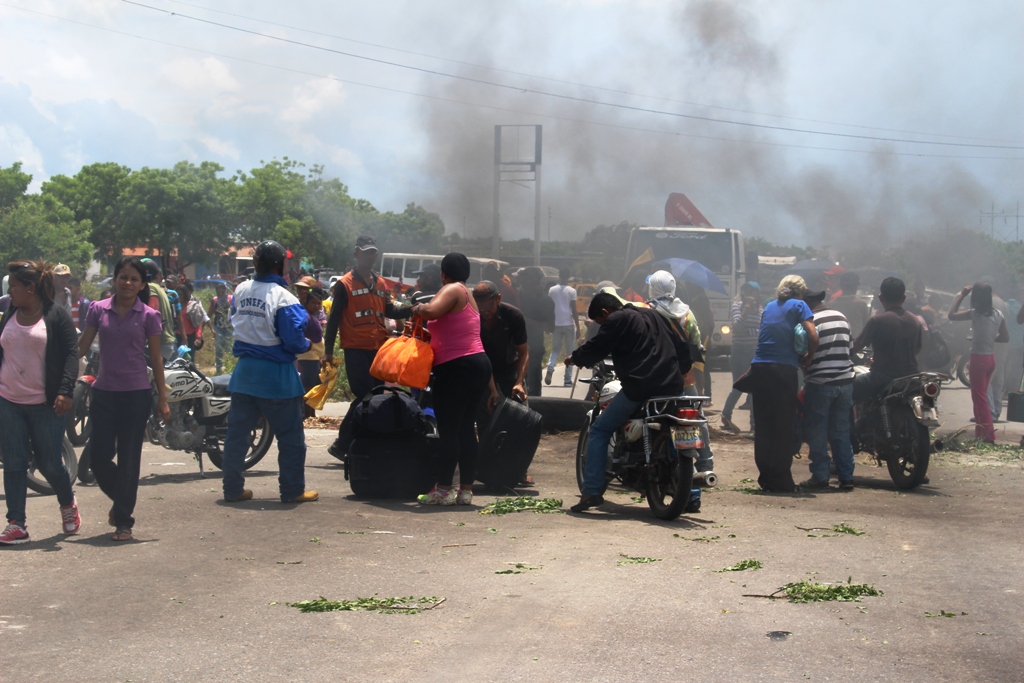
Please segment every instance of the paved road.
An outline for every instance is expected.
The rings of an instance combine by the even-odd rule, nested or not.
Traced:
[[[669,523],[657,521],[625,491],[610,491],[607,510],[589,515],[480,515],[479,508],[424,509],[408,503],[352,500],[337,463],[324,453],[333,433],[310,430],[307,478],[324,495],[320,502],[298,506],[278,503],[273,456],[249,473],[256,500],[231,507],[221,502],[217,476],[199,478],[194,462],[180,454],[146,446],[134,544],[114,545],[104,518],[109,503],[95,487],[78,487],[85,527],[78,537],[61,536],[55,499],[31,495],[27,506],[34,543],[0,551],[0,681],[399,681],[418,680],[542,681],[759,680],[1019,681],[1024,668],[1021,461],[1012,459],[971,467],[945,457],[932,467],[930,485],[912,493],[895,493],[884,470],[860,463],[855,492],[776,497],[746,493],[755,475],[749,441],[715,444],[722,490],[705,492],[703,512]],[[304,615],[284,603],[310,598],[349,599],[371,596],[445,596],[439,608],[416,615],[343,612]],[[539,496],[575,500],[574,434],[545,438],[533,468]],[[847,581],[877,585],[885,594],[856,603],[794,604],[757,597],[795,580]],[[715,573],[748,557],[765,564],[759,572]],[[867,535],[831,535],[830,527],[844,521]],[[649,564],[619,565],[623,555],[657,559]],[[532,568],[517,575],[495,574],[519,563]],[[481,492],[480,505],[496,499]],[[769,632],[791,633],[772,641]]]

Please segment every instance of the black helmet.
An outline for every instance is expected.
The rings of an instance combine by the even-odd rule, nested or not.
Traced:
[[[157,263],[152,259],[147,257],[141,260],[145,271],[143,274],[147,282],[153,282],[158,279],[162,271]]]
[[[283,246],[274,240],[267,240],[260,243],[256,248],[253,255],[253,261],[255,269],[258,274],[277,273],[282,269],[287,253]]]

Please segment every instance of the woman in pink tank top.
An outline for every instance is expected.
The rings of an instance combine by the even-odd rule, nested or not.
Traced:
[[[429,493],[419,496],[420,503],[441,505],[470,504],[478,454],[478,445],[475,429],[475,414],[485,392],[489,390],[488,409],[492,409],[498,397],[489,361],[484,351],[480,336],[480,316],[475,302],[465,284],[470,272],[469,260],[462,253],[448,253],[441,262],[443,288],[428,303],[414,305],[413,313],[427,320],[434,357],[432,391],[440,441],[438,481]],[[452,485],[456,464],[460,473],[460,484],[457,491]]]

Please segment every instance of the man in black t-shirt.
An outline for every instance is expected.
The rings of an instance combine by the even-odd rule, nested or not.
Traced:
[[[906,298],[905,283],[898,278],[888,277],[881,283],[879,300],[885,310],[869,319],[853,345],[853,353],[869,346],[873,349],[873,361],[870,372],[856,377],[854,384],[854,399],[860,401],[877,394],[895,379],[917,373],[918,369],[916,357],[922,346],[922,327],[916,316],[905,310],[903,304]]]
[[[540,286],[544,273],[537,267],[527,267],[519,276],[521,287],[519,308],[526,321],[529,349],[527,387],[529,395],[541,396],[542,363],[545,352],[545,334],[554,331],[555,315],[554,302]]]
[[[492,367],[495,384],[504,396],[524,401],[526,397],[524,382],[529,355],[526,323],[523,314],[516,308],[503,302],[496,283],[484,279],[473,290],[473,296],[479,308],[481,320],[481,340]]]

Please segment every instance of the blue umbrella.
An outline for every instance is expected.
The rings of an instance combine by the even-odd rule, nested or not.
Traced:
[[[698,285],[705,289],[728,295],[727,289],[715,273],[696,261],[678,258],[670,258],[656,262],[653,268],[667,270],[677,279]]]

